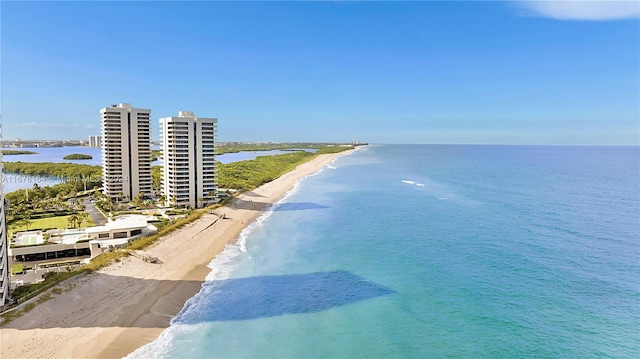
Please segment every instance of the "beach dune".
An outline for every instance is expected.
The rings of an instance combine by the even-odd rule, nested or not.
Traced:
[[[226,219],[221,219],[213,214],[206,214],[200,219],[168,235],[142,254],[158,257],[162,264],[148,263],[132,256],[94,273],[76,278],[66,283],[61,294],[53,294],[54,298],[38,306],[0,329],[0,358],[119,358],[156,339],[183,306],[185,302],[199,291],[206,276],[211,270],[206,265],[230,243],[237,239],[241,231],[293,187],[298,180],[316,172],[328,165],[336,158],[349,152],[321,155],[255,190],[238,196],[233,203],[216,211]]]

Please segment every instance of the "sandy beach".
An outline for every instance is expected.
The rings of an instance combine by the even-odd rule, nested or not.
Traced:
[[[39,305],[31,311],[0,329],[0,358],[121,358],[143,345],[155,340],[168,325],[170,320],[180,311],[187,300],[198,292],[206,276],[211,271],[206,265],[230,243],[237,239],[241,231],[293,187],[298,180],[316,172],[328,165],[336,158],[348,152],[321,155],[279,178],[256,189],[238,196],[232,204],[217,210],[225,219],[209,214],[161,239],[157,244],[140,253],[158,257],[162,264],[147,263],[132,256],[94,273],[73,279],[64,285],[60,294],[52,294],[54,298]]]

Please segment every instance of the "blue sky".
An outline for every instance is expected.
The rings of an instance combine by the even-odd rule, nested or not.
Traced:
[[[198,116],[219,118],[218,137],[220,141],[365,141],[376,143],[625,144],[640,143],[640,25],[637,2],[434,2],[1,2],[1,94],[3,137],[7,139],[84,139],[99,132],[99,108],[126,101],[137,107],[152,108],[152,137],[158,138],[158,119],[192,109]]]

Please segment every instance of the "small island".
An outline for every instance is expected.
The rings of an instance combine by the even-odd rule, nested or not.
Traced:
[[[2,150],[2,154],[5,155],[26,155],[37,154],[37,152],[30,151],[24,150]]]
[[[90,155],[85,154],[81,154],[73,153],[75,154],[70,154],[66,156],[63,157],[64,160],[89,160],[94,158]]]

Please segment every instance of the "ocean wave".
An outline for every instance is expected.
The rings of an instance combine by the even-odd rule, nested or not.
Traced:
[[[163,331],[159,337],[154,341],[137,349],[126,357],[127,359],[158,358],[165,356],[173,350],[172,344],[175,338],[180,337],[196,329],[193,325],[183,324],[188,316],[198,315],[205,298],[209,297],[215,289],[215,281],[229,279],[240,264],[242,259],[251,257],[247,250],[247,243],[252,233],[263,225],[273,214],[278,207],[286,203],[292,195],[296,193],[306,178],[317,175],[327,168],[336,168],[329,165],[313,173],[297,180],[292,188],[284,194],[282,198],[275,202],[261,215],[241,231],[235,243],[227,245],[224,250],[220,253],[207,265],[211,270],[207,275],[200,291],[195,295],[186,301],[182,309],[170,322],[170,327]],[[335,164],[336,158],[330,163]]]
[[[425,184],[414,181],[408,180],[402,180],[402,182],[407,184],[414,185],[421,187],[424,187],[425,185]]]
[[[187,325],[183,325],[177,326],[172,324],[169,330],[164,330],[156,340],[145,345],[128,354],[122,359],[137,359],[162,358],[167,356],[173,349],[174,338],[178,337],[182,332],[195,330],[194,328]]]

